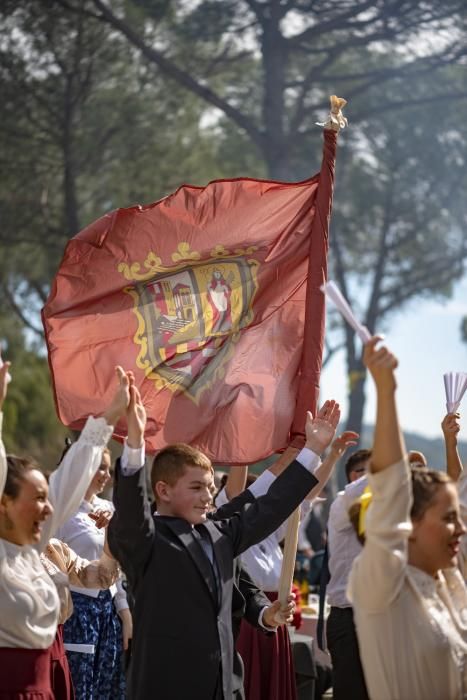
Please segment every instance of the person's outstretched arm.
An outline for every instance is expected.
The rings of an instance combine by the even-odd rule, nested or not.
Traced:
[[[327,455],[320,465],[315,469],[314,474],[319,482],[308,494],[307,499],[311,501],[319,495],[329,480],[335,466],[345,453],[349,447],[356,445],[359,437],[358,433],[351,431],[344,431],[341,435],[333,440],[331,447]]]
[[[59,466],[52,474],[49,481],[49,499],[54,509],[52,515],[45,521],[41,535],[40,550],[44,549],[48,542],[62,525],[78,510],[88,487],[101,462],[103,450],[112,436],[114,427],[120,418],[124,414],[129,401],[129,381],[125,372],[121,367],[116,367],[118,385],[111,402],[102,417],[97,418],[89,417],[79,438],[67,452]]]
[[[276,478],[286,470],[289,465],[294,461],[299,451],[294,449],[290,451],[288,447],[275,463],[269,467],[246,489],[229,500],[226,488],[222,489],[216,497],[216,504],[218,508],[215,519],[228,518],[243,507],[246,503],[251,503],[257,498],[266,494]],[[326,440],[330,441],[334,436],[340,416],[340,410],[338,404],[333,400],[327,400],[319,410],[314,419],[309,412],[307,422],[309,436],[319,428],[326,434]],[[314,472],[321,468],[320,458],[308,448],[301,451],[302,459],[301,463]],[[329,462],[322,473],[322,484],[318,490],[324,486],[325,471],[329,470],[328,479],[331,472]],[[316,497],[315,487],[317,489],[320,484],[316,484],[306,499],[312,494],[312,498]],[[304,516],[309,510],[310,504],[303,502]],[[236,477],[236,484],[240,484],[240,478]],[[279,533],[281,540],[284,534]],[[283,459],[288,453],[289,457]],[[294,459],[290,456],[294,454]]]
[[[364,362],[373,379],[376,390],[377,403],[373,450],[370,462],[370,471],[374,473],[381,471],[402,460],[406,454],[406,450],[403,436],[399,426],[396,403],[396,387],[395,370],[398,364],[396,357],[385,347],[375,348],[381,339],[374,336],[365,346],[363,356]]]
[[[364,348],[364,361],[375,383],[377,402],[376,420],[373,447],[368,478],[372,499],[365,520],[365,544],[362,551],[353,563],[348,590],[348,597],[356,607],[376,612],[389,606],[399,592],[404,580],[404,574],[407,564],[407,542],[411,531],[410,510],[412,499],[411,477],[406,457],[404,441],[398,423],[396,403],[396,382],[394,373],[398,363],[394,355],[385,347],[375,348],[381,338],[373,337]]]
[[[225,490],[226,496],[229,501],[244,491],[246,486],[248,471],[248,465],[244,465],[246,466],[230,467],[225,485]]]
[[[312,472],[320,462],[320,455],[329,445],[334,436],[338,418],[338,405],[331,401],[328,409],[317,422],[308,412],[306,427],[306,444],[297,457],[274,482],[266,494],[245,505],[225,523],[231,534],[235,556],[237,556],[254,544],[259,542],[276,530],[305,498],[310,490],[318,483]]]
[[[129,580],[132,590],[135,591],[141,574],[151,553],[154,536],[154,525],[147,494],[146,475],[145,469],[140,467],[125,472],[120,460],[117,459],[113,497],[115,512],[108,526],[108,544],[113,556],[119,561]],[[128,426],[128,447],[136,451],[143,446],[146,421],[146,413],[138,390],[134,384],[134,378],[130,372],[130,400],[126,415]]]
[[[7,376],[10,365],[10,362],[5,362],[0,369],[0,497],[2,496],[6,481],[7,473],[7,466],[6,453],[2,438],[3,405],[7,394],[7,387],[8,383]]]
[[[461,476],[463,471],[463,467],[458,450],[458,434],[460,430],[460,416],[457,412],[456,414],[447,414],[444,418],[441,424],[445,443],[447,471],[447,473],[454,482],[457,482]]]

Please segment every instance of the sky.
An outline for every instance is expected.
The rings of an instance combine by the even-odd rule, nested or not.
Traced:
[[[398,386],[398,406],[400,422],[405,431],[420,433],[427,437],[441,437],[440,423],[446,412],[443,373],[450,371],[467,371],[467,344],[461,342],[460,328],[461,320],[467,314],[467,276],[457,284],[452,299],[442,302],[426,300],[415,300],[392,319],[385,332],[385,342],[400,360],[397,372]],[[320,398],[334,398],[341,404],[344,420],[347,413],[345,356],[342,352],[331,360],[322,372]],[[365,409],[364,423],[373,425],[375,412],[374,389],[367,380],[367,399]],[[461,405],[467,417],[467,392]],[[467,439],[467,421],[461,433],[462,439]]]

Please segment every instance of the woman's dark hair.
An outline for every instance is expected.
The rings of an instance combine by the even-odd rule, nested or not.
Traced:
[[[21,458],[14,455],[7,455],[7,475],[3,493],[13,499],[18,496],[21,484],[26,474],[27,473],[33,470],[40,470],[40,468],[34,460],[27,458]]]

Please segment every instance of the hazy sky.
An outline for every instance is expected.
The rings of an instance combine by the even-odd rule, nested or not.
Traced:
[[[462,317],[467,315],[467,277],[459,284],[451,301],[441,303],[419,300],[412,303],[396,316],[385,334],[387,343],[399,358],[398,379],[398,400],[400,420],[404,430],[416,432],[431,437],[441,437],[440,423],[446,411],[443,374],[448,371],[467,371],[467,344],[461,343],[460,326]],[[345,355],[341,353],[333,359],[322,373],[321,398],[334,398],[342,404],[344,419],[347,413]],[[373,388],[367,380],[367,397],[364,422],[373,424],[375,408]],[[463,440],[467,440],[467,392],[460,409],[466,417],[461,436]]]

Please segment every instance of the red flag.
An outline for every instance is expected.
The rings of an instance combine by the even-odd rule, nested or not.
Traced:
[[[327,246],[327,219],[314,224],[317,199],[331,203],[333,185],[325,178],[322,192],[319,174],[305,182],[289,183],[243,179],[213,181],[205,187],[184,186],[155,204],[116,210],[94,222],[70,241],[42,313],[59,418],[71,428],[81,428],[87,416],[104,411],[114,388],[114,365],[133,370],[148,414],[147,447],[151,452],[178,440],[196,445],[218,463],[233,464],[256,462],[287,445],[296,407],[304,339],[305,304],[309,274],[314,288],[317,325],[311,317],[307,333],[318,348],[322,345],[324,295],[317,291],[324,278]],[[333,167],[336,134],[326,132],[328,169]],[[317,383],[321,361],[319,357],[313,367],[312,383]],[[117,438],[126,434],[123,422],[116,427]],[[314,407],[315,397],[310,394],[310,407]]]

